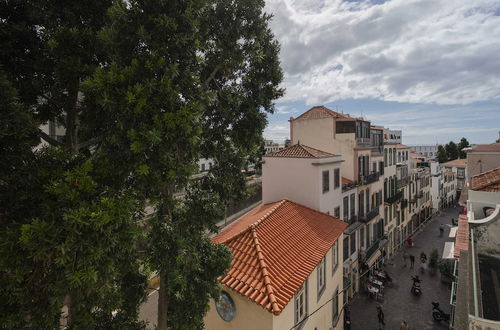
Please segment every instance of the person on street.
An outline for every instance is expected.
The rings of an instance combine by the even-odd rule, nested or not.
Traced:
[[[403,320],[400,327],[400,330],[409,330],[409,328],[408,324],[406,320]]]
[[[444,231],[444,225],[442,224],[440,224],[440,228],[439,229],[440,233],[440,237],[443,237]]]
[[[451,220],[452,226],[456,226],[456,224],[454,218],[451,218]]]
[[[408,255],[406,251],[404,251],[403,256],[403,260],[404,262],[403,267],[404,269],[407,265]]]
[[[379,326],[379,330],[383,330],[385,329],[385,325],[384,314],[382,310],[381,306],[377,306],[377,310],[378,312],[377,314]]]
[[[414,267],[415,260],[415,256],[413,255],[411,255],[409,256],[410,260],[410,268],[413,269]]]
[[[406,242],[407,240],[408,247],[412,247],[413,245],[413,239],[411,235],[407,238]]]

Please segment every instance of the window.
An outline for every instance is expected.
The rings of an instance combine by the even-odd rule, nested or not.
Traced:
[[[384,166],[385,166],[384,162],[379,162],[379,167],[380,175],[384,175]]]
[[[307,280],[298,291],[295,296],[295,324],[297,324],[303,321],[307,315]]]
[[[364,227],[361,227],[360,232],[360,248],[364,248]]]
[[[322,181],[323,179],[322,185],[323,189],[323,193],[325,193],[329,191],[329,171],[323,171],[322,174]]]
[[[359,200],[359,209],[358,213],[360,217],[364,216],[364,191],[361,191],[359,195],[358,202]]]
[[[343,219],[345,222],[349,222],[349,197],[347,196],[346,195],[343,199]]]
[[[351,255],[356,252],[356,232],[355,232],[349,237],[351,237],[350,246],[350,253]]]
[[[338,246],[337,242],[333,245],[332,250],[332,275],[334,274],[336,269],[338,265]]]
[[[354,218],[355,214],[355,193],[352,193],[350,196],[350,218]]]
[[[347,235],[344,239],[343,244],[343,255],[344,259],[342,260],[346,261],[349,257],[349,238]]]
[[[319,263],[317,267],[317,283],[318,301],[325,288],[326,278],[325,267],[326,261],[324,257]]]
[[[205,170],[205,164],[201,164],[201,172],[204,172]]]
[[[389,165],[392,165],[392,153],[390,149],[389,150]]]
[[[338,288],[337,288],[332,299],[332,304],[333,308],[332,312],[333,318],[333,324],[336,324],[339,316],[339,301],[338,297],[339,293]]]
[[[368,210],[370,209],[370,189],[367,189],[366,192],[366,208],[368,214]]]
[[[387,167],[388,161],[387,149],[384,149],[384,167]]]
[[[334,170],[334,189],[336,189],[340,187],[340,170],[341,169],[337,168],[335,169]]]
[[[334,216],[338,218],[340,218],[340,207],[335,207],[334,212]]]

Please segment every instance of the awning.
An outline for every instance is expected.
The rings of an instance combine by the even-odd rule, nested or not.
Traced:
[[[454,242],[445,242],[442,258],[445,259],[454,259]]]
[[[456,225],[455,227],[451,227],[450,230],[449,234],[449,238],[455,238],[458,227]]]
[[[373,265],[378,258],[379,256],[380,258],[381,254],[380,250],[377,250],[366,262],[370,268]]]

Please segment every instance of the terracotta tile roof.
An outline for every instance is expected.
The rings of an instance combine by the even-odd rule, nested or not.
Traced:
[[[445,167],[450,167],[465,168],[467,164],[467,159],[465,158],[461,159],[457,159],[449,161],[445,163],[440,164]]]
[[[397,144],[396,147],[396,149],[411,149],[411,147],[401,144]]]
[[[233,257],[231,266],[226,275],[218,279],[225,285],[263,307],[276,315],[280,314],[299,288],[338,239],[348,225],[334,217],[299,204],[289,200],[285,199],[280,201],[259,206],[245,215],[225,230],[213,238],[214,243],[225,244],[231,249]]]
[[[426,158],[428,157],[422,154],[421,153],[411,152],[410,155],[410,157],[415,158]]]
[[[371,125],[370,128],[376,130],[382,130],[383,132],[384,128],[385,127],[381,126]]]
[[[460,215],[458,221],[458,227],[455,240],[454,255],[455,258],[458,258],[460,255],[460,251],[464,250],[467,251],[469,246],[469,231],[468,220],[466,215]]]
[[[474,146],[471,151],[478,151],[495,152],[499,152],[500,150],[500,143],[491,143],[493,144],[480,145]]]
[[[500,192],[500,167],[477,175],[472,177],[472,190],[480,191],[495,192]]]
[[[314,119],[327,118],[331,117],[336,118],[351,118],[348,116],[331,110],[323,106],[315,106],[310,109],[302,114],[298,117],[292,120]]]
[[[264,157],[273,157],[294,158],[325,158],[337,156],[336,155],[323,151],[322,151],[299,143],[292,146],[286,148],[279,151],[274,152],[267,155]]]
[[[351,183],[354,181],[349,179],[347,179],[349,178],[342,177],[342,185]]]

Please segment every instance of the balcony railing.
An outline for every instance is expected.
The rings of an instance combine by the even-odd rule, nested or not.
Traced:
[[[368,212],[365,217],[366,221],[367,222],[371,221],[374,218],[379,215],[379,207],[375,207],[375,208]]]
[[[399,191],[394,195],[385,199],[385,202],[391,204],[395,203],[402,199],[403,195],[402,191]]]
[[[380,174],[379,172],[374,172],[366,176],[360,176],[360,181],[363,185],[367,185],[375,182],[379,180]]]
[[[356,181],[352,181],[352,182],[345,184],[342,185],[342,192],[343,192],[353,189],[357,187],[357,183]]]
[[[396,185],[398,190],[399,189],[400,189],[407,185],[408,185],[409,181],[409,177],[407,176],[401,179],[398,179]]]
[[[380,239],[377,239],[377,240],[373,242],[371,246],[365,251],[365,260],[368,260],[379,248]]]
[[[371,145],[371,139],[369,138],[356,138],[356,142],[357,146],[368,147]]]

